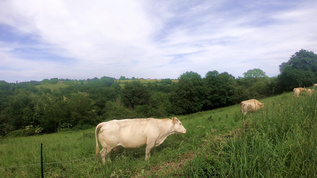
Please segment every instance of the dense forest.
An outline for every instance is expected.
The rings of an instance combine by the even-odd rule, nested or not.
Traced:
[[[41,133],[50,133],[62,130],[87,128],[100,122],[113,119],[145,117],[167,117],[171,115],[187,114],[236,104],[246,99],[255,98],[259,99],[289,91],[296,87],[311,87],[317,80],[317,55],[310,51],[302,49],[294,54],[288,61],[280,65],[280,75],[269,78],[262,69],[251,69],[245,72],[243,77],[236,78],[226,72],[220,73],[216,70],[208,72],[202,78],[198,73],[191,71],[181,74],[177,80],[167,79],[158,80],[128,79],[123,76],[118,80],[111,77],[105,77],[81,80],[60,79],[56,78],[17,83],[8,83],[0,80],[0,135],[4,136],[25,135],[31,135]]]

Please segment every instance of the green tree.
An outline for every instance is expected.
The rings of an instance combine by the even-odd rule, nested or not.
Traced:
[[[272,86],[271,81],[266,75],[265,72],[260,69],[256,68],[257,69],[251,69],[244,73],[244,78],[240,78],[236,80],[237,82],[237,98],[239,102],[243,100],[249,99],[252,98],[261,98],[266,97],[272,95],[273,90]]]
[[[205,91],[204,93],[203,83],[202,79],[200,75],[194,72],[186,72],[179,77],[179,82],[175,84],[173,90],[170,95],[170,99],[173,107],[173,112],[176,114],[185,114],[197,112],[202,110],[204,103]]]
[[[7,103],[9,100],[8,98],[12,95],[11,88],[10,84],[4,81],[0,81],[0,111],[4,109],[6,107]]]
[[[96,109],[94,108],[93,101],[94,100],[90,99],[88,94],[83,92],[78,92],[73,94],[72,94],[69,99],[66,99],[67,103],[67,107],[69,114],[68,121],[66,122],[72,125],[70,126],[77,126],[78,124],[82,125],[84,124],[93,125],[97,123],[96,116]]]
[[[130,110],[124,107],[119,101],[115,102],[111,101],[108,101],[103,109],[103,118],[105,118],[105,120],[118,119],[131,118],[133,118],[137,115],[136,114],[133,110]]]
[[[2,135],[3,136],[12,131],[15,130],[13,123],[10,122],[10,119],[12,119],[12,115],[11,114],[8,110],[7,108],[0,111],[0,135]]]
[[[206,95],[205,105],[204,109],[206,110],[214,108],[221,107],[233,104],[236,102],[235,79],[233,76],[225,72],[220,74],[216,71],[215,70],[207,73],[205,78],[204,79],[204,84]]]
[[[41,98],[37,103],[35,109],[35,114],[38,119],[39,119],[40,125],[43,129],[43,132],[48,133],[56,132],[58,129],[60,125],[62,120],[66,117],[65,114],[64,110],[65,106],[62,102],[61,99],[51,94],[46,94],[41,96]]]
[[[34,123],[33,116],[34,104],[31,97],[31,93],[30,92],[26,92],[20,89],[16,90],[14,95],[10,98],[8,107],[6,111],[7,111],[10,117],[10,118],[7,119],[11,122],[15,129],[20,129],[26,126],[27,125],[33,125]]]
[[[150,105],[152,109],[153,113],[153,116],[160,117],[166,117],[167,115],[172,113],[172,105],[169,99],[168,94],[161,92],[155,92],[155,93],[151,95],[150,101]]]
[[[298,52],[297,52],[293,55],[291,57],[289,61],[281,64],[280,66],[280,70],[281,74],[278,77],[278,82],[280,90],[280,92],[285,91],[289,91],[296,87],[302,86],[300,87],[310,86],[314,84],[314,83],[317,79],[317,55],[310,51],[304,50],[303,49]]]
[[[254,68],[256,69],[251,69],[246,72],[242,75],[244,75],[244,78],[260,78],[267,77],[265,73],[265,72],[258,68]]]
[[[119,80],[127,80],[129,79],[124,76],[120,76]]]
[[[123,103],[126,107],[134,109],[136,105],[145,105],[149,104],[150,94],[149,90],[140,82],[138,81],[134,81],[126,83],[125,87],[121,90],[121,99]]]

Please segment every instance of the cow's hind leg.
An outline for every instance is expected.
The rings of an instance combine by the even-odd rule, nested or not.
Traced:
[[[105,159],[106,157],[112,149],[113,148],[103,148],[100,152],[100,153],[102,160],[103,164],[105,164]],[[111,163],[110,157],[109,160]]]

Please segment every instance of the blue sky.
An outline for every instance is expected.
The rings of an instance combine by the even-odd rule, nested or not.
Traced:
[[[182,74],[188,71],[196,72],[203,77],[209,71],[227,72],[235,77],[241,76],[250,69],[259,68],[270,77],[279,75],[279,64],[288,61],[293,54],[301,49],[317,52],[317,1],[313,0],[219,0],[194,1],[190,0],[171,0],[167,1],[153,0],[96,0],[92,1],[84,0],[0,0],[0,79],[9,82],[19,82],[54,78],[83,79],[106,76],[118,78],[122,76],[130,78],[167,78],[176,79]]]

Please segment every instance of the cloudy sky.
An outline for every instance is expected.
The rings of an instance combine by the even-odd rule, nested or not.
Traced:
[[[317,52],[317,0],[311,0],[194,0],[92,0],[0,0],[0,79],[8,82],[40,80],[53,78],[84,79],[107,76],[117,78],[121,76],[141,78],[167,78],[176,79],[182,74],[188,71],[196,72],[203,77],[209,71],[227,72],[235,77],[241,76],[249,69],[260,68],[270,77],[279,75],[279,65],[283,62],[287,62],[293,54],[301,49]]]

